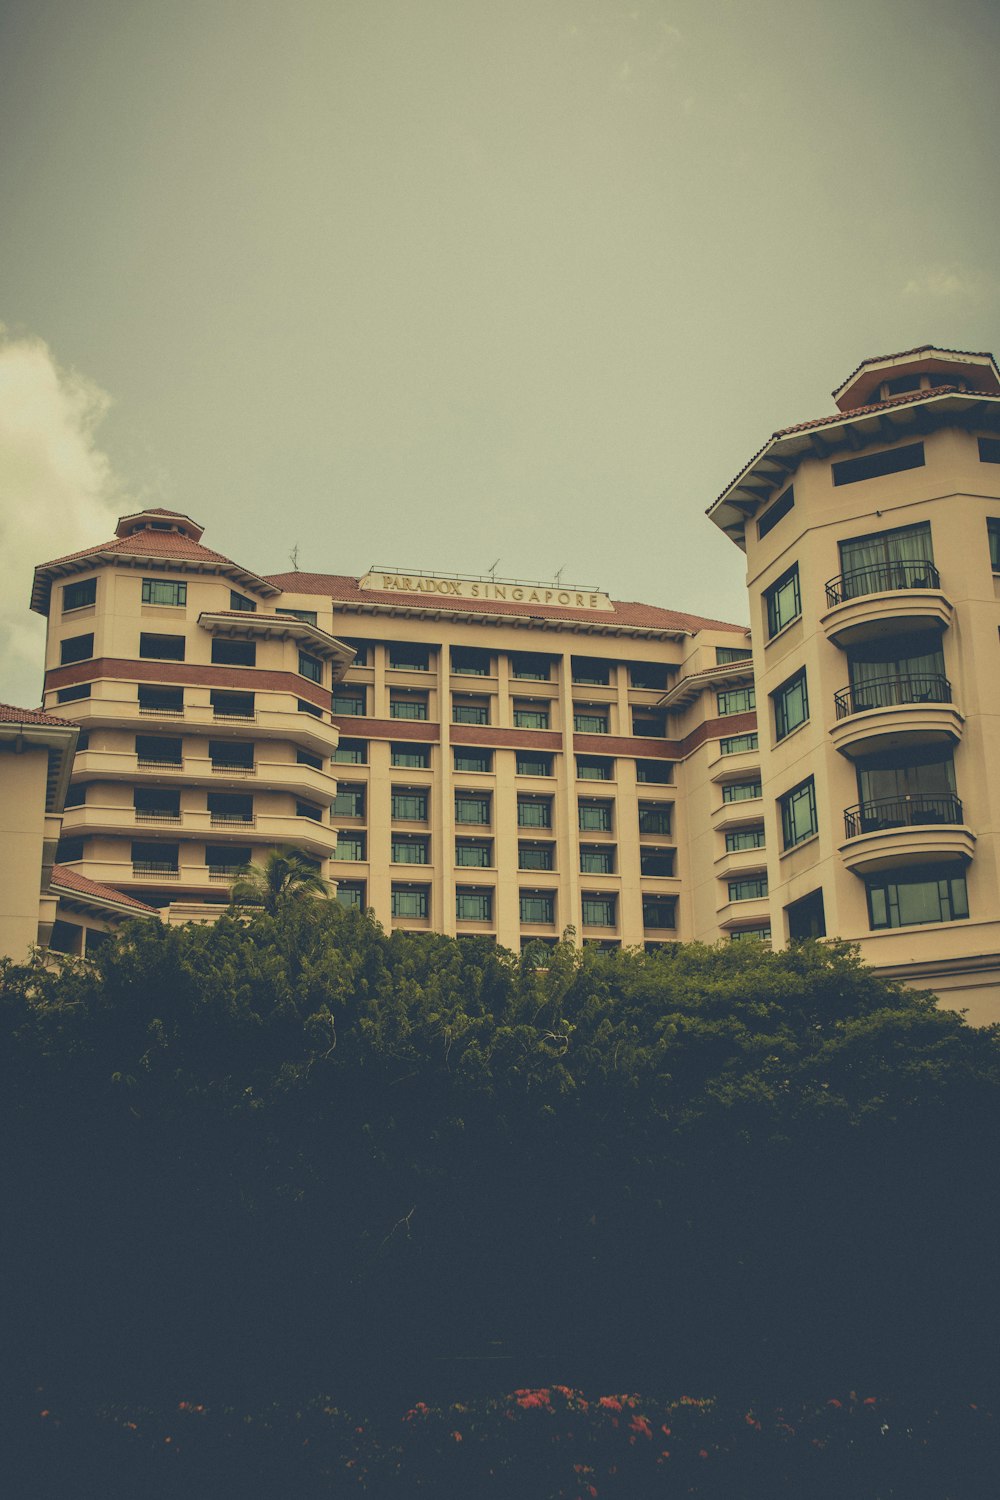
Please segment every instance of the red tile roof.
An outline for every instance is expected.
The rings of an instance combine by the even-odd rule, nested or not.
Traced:
[[[614,611],[539,605],[525,602],[451,598],[436,595],[423,606],[411,597],[405,598],[398,593],[360,588],[358,579],[352,576],[301,572],[267,575],[265,581],[289,593],[317,594],[332,598],[334,605],[383,605],[410,610],[447,611],[460,614],[505,615],[571,622],[580,621],[613,627],[618,626],[690,633],[705,628],[746,633],[746,626],[630,601],[613,601]]]
[[[926,344],[909,349],[879,356],[871,356],[861,361],[851,373],[836,389],[838,391],[849,385],[854,378],[869,365],[886,364],[916,355],[930,352],[954,355],[960,357],[993,360],[991,351],[963,351],[932,344]]]
[[[63,865],[54,864],[52,868],[51,884],[68,891],[110,902],[145,914],[156,915],[155,909],[128,895],[112,887],[93,880]]]
[[[115,553],[145,557],[161,556],[198,559],[235,566],[232,560],[179,532],[156,532],[149,530],[141,530],[122,537],[115,537],[106,542],[88,547],[40,565],[44,567],[53,567],[74,560],[98,554]]]
[[[76,725],[65,719],[51,715],[40,709],[26,709],[0,702],[0,723],[52,726],[75,728]]]

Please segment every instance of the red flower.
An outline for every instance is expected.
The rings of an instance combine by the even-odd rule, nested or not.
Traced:
[[[699,1457],[703,1459],[707,1459],[709,1455],[707,1451],[703,1448],[699,1450]]]
[[[842,1402],[832,1397],[827,1403],[829,1405],[842,1410]]]
[[[870,1397],[864,1400],[863,1404],[867,1406],[876,1405],[876,1398]]]
[[[619,1412],[622,1411],[622,1403],[615,1397],[606,1396],[600,1398],[599,1403],[600,1406]]]
[[[452,1439],[457,1443],[459,1443],[463,1440],[461,1433],[457,1431],[453,1431],[451,1435]]]
[[[650,1440],[652,1437],[652,1432],[648,1420],[644,1417],[634,1417],[630,1424],[631,1430],[637,1433],[640,1433]]]

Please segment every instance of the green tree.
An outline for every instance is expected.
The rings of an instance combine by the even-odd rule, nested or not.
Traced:
[[[305,856],[300,851],[285,848],[272,851],[262,864],[250,864],[240,871],[231,888],[231,902],[237,906],[260,906],[272,917],[288,900],[311,896],[329,896],[329,885]]]

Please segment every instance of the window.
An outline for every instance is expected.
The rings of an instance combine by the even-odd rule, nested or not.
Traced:
[[[332,754],[331,759],[334,763],[349,764],[366,764],[368,759],[368,741],[347,738],[349,739],[341,739]]]
[[[547,702],[515,701],[513,711],[513,720],[515,727],[530,729],[548,729],[550,725],[550,706]]]
[[[322,683],[323,671],[323,662],[308,653],[300,650],[298,654],[298,670],[299,674],[318,684]]]
[[[331,700],[331,707],[334,714],[353,716],[364,716],[366,711],[366,689],[362,686],[346,686],[339,683],[333,690]]]
[[[492,891],[480,891],[456,888],[456,915],[458,920],[485,921],[492,921]]]
[[[720,755],[726,755],[742,753],[758,749],[758,735],[755,731],[741,735],[725,737],[720,740]]]
[[[640,709],[634,708],[631,714],[633,736],[663,738],[666,731],[666,721],[665,714],[651,711],[647,708]]]
[[[317,611],[289,608],[276,608],[276,613],[295,618],[302,622],[313,626],[317,625]]]
[[[968,918],[969,912],[965,876],[962,867],[955,865],[942,865],[899,871],[880,872],[866,880],[870,925],[873,930],[948,921]]]
[[[363,911],[365,907],[365,883],[353,881],[348,882],[341,881],[337,882],[336,899],[340,906],[349,910]]]
[[[1000,438],[978,437],[979,458],[981,462],[1000,463]]]
[[[429,892],[427,887],[403,886],[393,886],[391,892],[391,915],[396,918],[413,919],[423,919],[427,917],[429,908]]]
[[[763,848],[765,844],[765,835],[763,827],[728,831],[725,835],[725,852],[738,852],[743,850]]]
[[[87,797],[87,783],[78,782],[70,785],[66,793],[64,807],[68,809],[85,805]]]
[[[753,685],[722,690],[717,692],[717,708],[719,716],[727,716],[755,709],[756,704],[755,689]]]
[[[138,787],[133,790],[133,804],[137,821],[179,821],[181,816],[180,805],[180,793],[178,789],[162,788],[142,788]]]
[[[674,929],[676,925],[676,897],[669,897],[643,895],[642,900],[643,927],[647,929],[652,928]]]
[[[987,518],[988,537],[991,567],[994,572],[1000,571],[1000,518]]]
[[[608,710],[594,706],[574,706],[573,723],[574,731],[578,733],[605,734],[609,733],[609,717]]]
[[[519,827],[552,828],[552,799],[545,797],[531,797],[521,795],[517,796],[517,823]]]
[[[608,801],[582,801],[578,802],[578,826],[581,831],[599,831],[610,832],[612,828],[612,803]]]
[[[218,664],[253,668],[256,664],[256,642],[221,638],[216,637],[212,639],[211,658],[213,663]]]
[[[230,590],[230,610],[237,612],[256,612],[257,608],[257,603],[252,599],[234,590]]]
[[[760,517],[757,522],[757,529],[758,539],[762,540],[792,509],[794,505],[794,487],[790,485],[778,498]]]
[[[223,719],[252,720],[255,716],[255,695],[251,693],[230,692],[219,690],[210,690],[210,700],[214,718]]]
[[[471,824],[488,825],[491,820],[491,799],[488,794],[480,795],[461,792],[455,792],[455,823],[460,824]]]
[[[331,857],[338,861],[357,862],[364,861],[365,857],[366,838],[364,831],[338,831],[336,847]]]
[[[761,783],[756,781],[729,782],[722,787],[723,803],[731,803],[761,798]]]
[[[306,818],[320,823],[323,819],[322,810],[310,803],[298,800],[296,802],[296,816],[302,818]]]
[[[547,892],[537,892],[521,891],[519,899],[519,913],[521,923],[550,924],[554,921],[554,894]]]
[[[614,927],[616,921],[616,897],[612,895],[592,895],[588,893],[581,897],[582,926]]]
[[[320,756],[308,751],[301,749],[297,749],[296,756],[296,764],[305,765],[317,770],[323,770],[323,762]]]
[[[771,928],[769,923],[757,925],[742,927],[730,931],[730,940],[734,942],[752,940],[769,942],[771,938]]]
[[[715,647],[716,665],[728,664],[749,659],[753,656],[750,648]]]
[[[250,742],[224,741],[209,740],[209,754],[213,770],[254,772],[254,744]]]
[[[852,713],[904,703],[951,701],[950,683],[946,679],[941,634],[934,630],[885,636],[880,635],[848,647],[847,652],[850,679],[850,691],[841,690],[836,699],[838,718],[846,711]]]
[[[414,789],[393,788],[391,798],[391,817],[395,820],[418,821],[426,821],[428,816],[428,792]]]
[[[553,844],[521,841],[518,846],[518,868],[526,870],[539,870],[550,871],[555,868],[554,855],[554,848]]]
[[[319,706],[303,699],[297,699],[296,707],[298,712],[307,714],[317,719],[322,719],[322,711]]]
[[[939,586],[939,577],[934,566],[930,524],[925,522],[892,530],[846,539],[839,543],[841,578],[828,585],[827,596],[830,604],[885,591]]]
[[[469,647],[452,647],[450,655],[452,673],[457,675],[478,676],[491,676],[492,659],[490,652],[482,649]]]
[[[131,858],[133,873],[145,875],[177,875],[179,868],[178,844],[133,841],[131,847]]]
[[[366,787],[363,783],[346,783],[340,782],[332,807],[332,815],[339,817],[351,817],[360,818],[364,816]]]
[[[608,685],[610,681],[610,663],[605,660],[573,656],[571,660],[572,666],[572,681],[577,684],[592,685]]]
[[[799,941],[826,936],[824,904],[822,889],[818,889],[785,907],[789,941]]]
[[[644,804],[640,803],[638,813],[640,833],[665,836],[670,834],[672,817],[672,804]]]
[[[93,632],[62,640],[60,650],[60,663],[64,665],[92,658],[94,638]]]
[[[177,766],[182,766],[182,738],[141,735],[137,735],[135,741],[136,753],[139,764]]]
[[[455,850],[455,864],[460,867],[489,868],[493,865],[492,840],[481,840],[457,839]]]
[[[492,771],[493,765],[493,753],[490,749],[481,751],[463,747],[456,747],[453,752],[454,758],[454,769],[459,772],[488,773]]]
[[[89,731],[85,730],[81,730],[78,736],[76,747],[76,753],[78,754],[89,749]]]
[[[453,695],[452,721],[457,724],[485,725],[489,723],[489,700]]]
[[[781,819],[784,849],[789,850],[818,832],[814,779],[809,777],[778,799]]]
[[[668,685],[670,670],[667,666],[656,663],[629,663],[629,685],[634,688],[647,689],[662,691],[666,689]]]
[[[606,757],[576,756],[576,771],[577,779],[605,781],[613,779],[614,761]]]
[[[640,871],[643,876],[656,877],[673,877],[675,867],[675,849],[640,848]]]
[[[252,795],[232,793],[209,792],[207,796],[207,807],[212,825],[252,824],[254,820],[254,807]]]
[[[671,784],[673,776],[673,764],[669,762],[642,760],[636,760],[636,781],[641,784]]]
[[[59,839],[56,854],[56,858],[59,863],[74,863],[84,859],[84,839],[80,837],[74,838],[63,837]]]
[[[138,706],[141,714],[166,714],[171,715],[183,713],[184,703],[183,689],[179,687],[167,687],[139,684],[138,689]]]
[[[809,710],[806,675],[806,669],[802,669],[780,686],[771,696],[774,714],[775,740],[779,741],[809,719]]]
[[[891,449],[866,454],[832,464],[833,484],[839,486],[924,466],[925,461],[923,444],[918,442]]]
[[[61,704],[90,698],[92,693],[92,683],[82,683],[62,688],[57,690],[57,702]]]
[[[421,744],[393,743],[390,747],[390,761],[392,766],[405,768],[428,769],[430,765],[430,746]]]
[[[354,668],[367,666],[370,641],[353,638],[341,637],[343,644],[355,651],[354,659],[349,665]]]
[[[63,585],[63,613],[95,604],[97,587],[96,577],[79,582]]]
[[[393,670],[428,671],[430,666],[430,648],[424,645],[405,642],[394,642],[388,646],[388,667]]]
[[[534,653],[513,652],[510,658],[511,675],[514,679],[549,682],[552,658]]]
[[[252,850],[250,846],[224,844],[222,845],[205,845],[205,861],[211,877],[232,877],[252,861]]]
[[[614,846],[606,845],[580,845],[580,869],[581,873],[613,874],[615,865],[615,851]]]
[[[793,621],[801,616],[802,610],[798,567],[795,563],[771,585],[763,594],[766,612],[768,640],[772,639]]]
[[[531,752],[516,751],[516,774],[524,776],[539,776],[550,777],[553,773],[553,761],[551,755]]]
[[[417,720],[426,721],[428,717],[428,699],[427,694],[390,692],[390,717],[402,720]]]
[[[172,636],[144,633],[140,634],[139,656],[144,659],[157,659],[183,661],[185,657],[185,638],[181,636]]]
[[[173,606],[185,606],[187,598],[187,582],[145,578],[142,581],[142,604]]]
[[[395,863],[416,864],[425,865],[429,863],[429,839],[425,836],[404,835],[394,834],[391,841],[391,861]]]
[[[728,881],[728,901],[733,902],[762,898],[768,895],[768,882],[766,873],[758,876],[746,877]]]

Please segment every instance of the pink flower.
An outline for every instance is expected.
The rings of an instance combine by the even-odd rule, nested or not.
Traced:
[[[615,1397],[606,1396],[600,1398],[598,1405],[618,1412],[622,1412],[622,1403]]]

